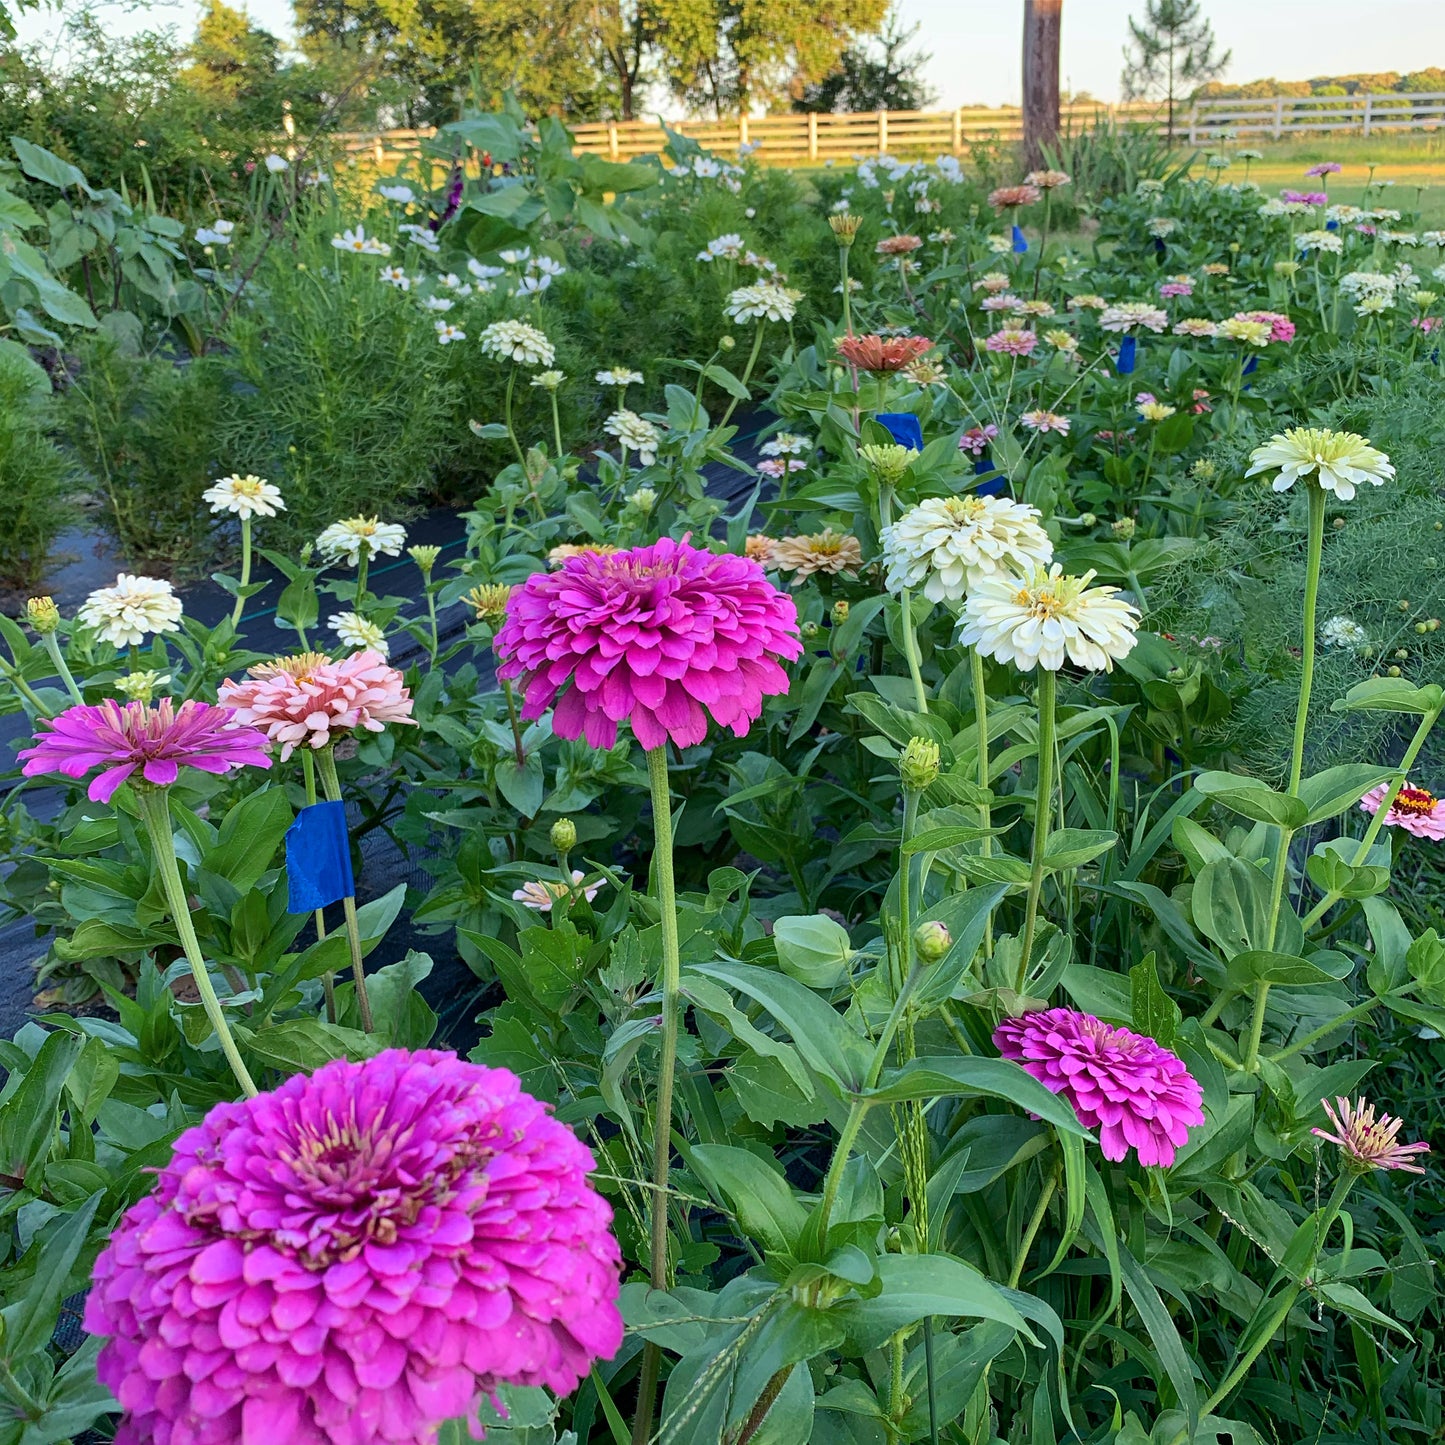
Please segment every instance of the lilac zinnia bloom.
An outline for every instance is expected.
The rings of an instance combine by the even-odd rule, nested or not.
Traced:
[[[235,724],[232,709],[193,700],[183,701],[177,710],[168,698],[153,707],[138,700],[121,705],[109,698],[98,705],[75,705],[45,723],[49,730],[35,735],[35,746],[21,751],[26,776],[58,773],[77,780],[96,767],[105,769],[91,782],[87,795],[94,801],[107,803],[119,787],[139,769],[145,782],[161,787],[176,782],[181,765],[218,775],[245,764],[270,768],[265,735],[254,728]]]
[[[624,1333],[617,1304],[620,1251],[609,1230],[611,1209],[586,1181],[594,1162],[587,1149],[505,1070],[474,1065],[442,1052],[389,1050],[361,1064],[340,1060],[258,1097],[219,1105],[179,1139],[154,1191],[127,1211],[95,1265],[84,1327],[107,1338],[96,1369],[125,1411],[115,1445],[431,1445],[441,1421],[473,1415],[480,1396],[512,1383],[570,1393],[596,1358],[611,1358]]]
[[[1133,1147],[1141,1164],[1168,1167],[1187,1138],[1187,1128],[1204,1124],[1201,1088],[1178,1057],[1150,1038],[1107,1024],[1092,1015],[1061,1007],[1003,1020],[994,1031],[994,1042],[1005,1058],[1014,1060],[1050,1090],[1067,1098],[1085,1127],[1097,1129],[1104,1158],[1121,1162]]]
[[[618,722],[628,721],[639,744],[650,751],[672,740],[679,746],[698,744],[706,738],[709,717],[741,738],[761,713],[764,696],[787,693],[790,679],[778,659],[794,660],[802,651],[794,602],[769,582],[757,561],[734,555],[717,555],[665,538],[649,546],[608,554],[591,551],[569,558],[560,572],[534,574],[507,599],[507,620],[494,637],[502,679],[522,678],[525,691],[524,719],[535,719],[554,706],[553,731],[565,738],[584,736],[593,747],[608,749],[616,743]]]

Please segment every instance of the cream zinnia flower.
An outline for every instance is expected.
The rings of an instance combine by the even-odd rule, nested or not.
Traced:
[[[791,321],[796,312],[797,303],[803,295],[800,291],[764,282],[735,289],[730,294],[724,309],[725,316],[735,321],[764,320],[779,322]]]
[[[273,517],[286,508],[279,489],[270,483],[253,475],[234,474],[220,479],[202,493],[202,500],[208,502],[213,513],[230,512],[244,519],[257,516]]]
[[[611,414],[603,424],[603,430],[615,438],[626,448],[637,452],[642,466],[651,465],[656,459],[657,448],[661,440],[661,435],[657,427],[631,410],[623,409]]]
[[[967,598],[960,642],[1025,672],[1038,667],[1057,672],[1067,660],[1082,668],[1107,671],[1134,648],[1140,615],[1136,609],[1118,597],[1118,588],[1088,586],[1096,574],[1092,569],[1081,577],[1064,575],[1059,563],[1049,568],[1035,568],[1027,578],[998,574],[985,578]]]
[[[368,559],[383,554],[399,557],[406,538],[405,529],[399,525],[380,523],[377,517],[359,516],[330,524],[317,539],[316,545],[326,563],[334,563],[344,560],[349,566],[358,567],[362,548],[366,547]]]
[[[510,360],[529,367],[550,367],[555,358],[555,350],[552,343],[542,331],[526,323],[513,320],[504,320],[490,323],[480,334],[479,343],[484,354],[502,360]]]
[[[1175,324],[1173,328],[1174,334],[1191,336],[1197,338],[1203,338],[1215,336],[1218,329],[1215,323],[1205,318],[1186,318]]]
[[[328,620],[327,627],[338,634],[338,640],[346,646],[358,649],[365,649],[377,652],[384,658],[390,654],[381,627],[353,611],[347,611],[332,615]]]
[[[1099,317],[1100,328],[1107,331],[1122,333],[1142,327],[1156,333],[1164,332],[1168,324],[1168,316],[1166,311],[1147,302],[1123,302],[1103,308]]]
[[[958,601],[994,573],[1025,573],[1052,560],[1053,544],[1039,523],[1040,512],[1034,507],[1005,498],[967,495],[926,499],[884,530],[880,538],[887,570],[886,585],[893,592],[920,587],[931,602]]]
[[[842,573],[853,575],[862,564],[861,546],[857,538],[850,534],[839,534],[829,528],[818,534],[794,536],[776,541],[771,549],[770,563],[775,569],[796,573],[792,585],[796,587],[814,573],[836,575]]]
[[[76,621],[95,630],[102,639],[117,647],[139,646],[147,634],[158,634],[178,631],[182,607],[169,582],[121,572],[112,586],[92,591],[76,613]]]
[[[1140,417],[1144,420],[1150,422],[1160,422],[1175,414],[1176,410],[1174,406],[1156,401],[1150,401],[1139,404],[1138,410]]]
[[[150,702],[155,692],[171,681],[171,674],[150,670],[129,673],[116,679],[112,685],[116,692],[130,701]]]
[[[1368,643],[1369,638],[1367,630],[1353,619],[1344,615],[1336,615],[1326,620],[1319,629],[1320,642],[1325,646],[1348,651],[1357,651]]]
[[[1263,471],[1280,469],[1271,486],[1276,491],[1283,492],[1291,488],[1296,480],[1314,475],[1320,487],[1343,501],[1353,500],[1359,484],[1367,482],[1377,487],[1395,476],[1395,470],[1387,455],[1377,450],[1360,434],[1313,428],[1291,428],[1253,451],[1247,477]]]
[[[1270,343],[1272,328],[1270,323],[1250,320],[1242,317],[1231,317],[1216,324],[1216,335],[1248,345],[1263,347]]]
[[[595,378],[597,383],[605,386],[624,387],[631,385],[643,383],[644,377],[641,372],[626,368],[612,368],[596,371]]]

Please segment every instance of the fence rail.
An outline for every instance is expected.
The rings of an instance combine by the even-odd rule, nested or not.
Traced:
[[[963,154],[979,142],[1016,141],[1022,138],[1022,114],[1017,107],[961,107],[948,112],[888,111],[844,114],[818,113],[675,122],[672,127],[716,152],[757,144],[757,159],[765,164],[797,166],[878,154],[914,155]],[[1390,93],[1335,97],[1271,97],[1258,100],[1202,99],[1176,114],[1176,130],[1192,144],[1205,144],[1225,130],[1282,138],[1290,134],[1328,131],[1433,130],[1445,124],[1445,92],[1412,94]],[[664,151],[667,137],[658,121],[584,123],[573,127],[576,149],[620,161]],[[416,153],[435,131],[424,129],[345,133],[334,138],[345,154],[370,157],[382,169]],[[1115,105],[1088,102],[1064,106],[1060,116],[1065,129],[1086,129],[1103,121],[1162,128],[1165,116],[1157,102],[1138,102]]]

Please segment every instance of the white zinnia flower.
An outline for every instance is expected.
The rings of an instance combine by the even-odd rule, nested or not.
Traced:
[[[559,370],[546,370],[533,376],[530,381],[530,386],[548,391],[555,392],[566,379],[565,374]]]
[[[483,353],[494,358],[510,360],[531,367],[549,367],[555,359],[555,348],[542,331],[526,323],[513,320],[503,320],[489,324],[480,334],[480,346]]]
[[[603,430],[617,439],[624,447],[638,452],[641,465],[651,465],[656,459],[656,451],[662,437],[656,426],[633,411],[622,409],[611,414],[603,424]]]
[[[1295,238],[1295,244],[1300,251],[1306,253],[1313,251],[1331,254],[1343,254],[1343,238],[1336,232],[1325,229],[1317,229],[1299,232]]]
[[[1092,569],[1081,577],[1065,575],[1059,563],[1047,569],[1037,568],[1026,578],[997,573],[982,580],[966,599],[960,642],[1025,672],[1039,666],[1051,672],[1062,668],[1066,660],[1091,671],[1111,671],[1114,662],[1127,656],[1135,645],[1140,616],[1137,610],[1118,596],[1119,588],[1089,585],[1096,574]]]
[[[1153,238],[1163,239],[1168,237],[1177,229],[1178,221],[1174,218],[1161,216],[1150,218],[1146,223],[1146,229]]]
[[[287,159],[276,153],[272,153],[265,156],[264,163],[268,172],[275,174],[285,171],[290,168]]]
[[[202,500],[208,502],[213,513],[230,512],[242,518],[258,516],[273,517],[286,508],[280,491],[276,486],[256,476],[233,474],[220,479],[202,493]]]
[[[1348,297],[1357,299],[1370,296],[1381,295],[1393,298],[1398,282],[1393,274],[1365,271],[1349,272],[1337,281],[1338,289]]]
[[[338,634],[338,640],[348,647],[376,651],[384,658],[389,655],[389,648],[381,628],[352,610],[331,615],[326,626]]]
[[[1341,615],[1337,615],[1326,620],[1320,627],[1320,640],[1325,646],[1352,651],[1357,651],[1368,642],[1368,634],[1365,628],[1351,618]]]
[[[435,324],[437,339],[440,344],[445,345],[466,340],[466,333],[459,327],[439,319]]]
[[[378,185],[378,193],[385,199],[395,202],[406,204],[415,201],[416,197],[411,187],[405,184]]]
[[[763,320],[778,322],[790,322],[796,312],[797,301],[801,299],[802,292],[764,282],[738,288],[731,292],[724,309],[725,315],[734,321]]]
[[[643,383],[644,377],[641,372],[625,368],[616,367],[595,372],[595,379],[599,385],[621,387]]]
[[[807,437],[786,432],[779,432],[759,448],[761,454],[770,457],[801,455],[811,449],[812,443]]]
[[[1103,330],[1120,333],[1127,332],[1138,327],[1144,327],[1156,333],[1164,332],[1168,324],[1168,316],[1166,311],[1147,302],[1125,302],[1105,307],[1100,313],[1099,324]]]
[[[1395,471],[1385,454],[1372,447],[1366,439],[1355,433],[1313,428],[1291,428],[1254,450],[1246,477],[1277,468],[1279,472],[1271,485],[1275,491],[1285,492],[1300,478],[1315,475],[1319,486],[1342,501],[1353,500],[1358,484],[1367,482],[1377,486],[1394,477]]]
[[[1039,523],[1040,512],[1034,507],[1005,498],[963,495],[926,499],[884,530],[880,537],[887,571],[886,586],[893,592],[921,587],[930,602],[959,601],[989,576],[999,571],[1024,573],[1051,560],[1054,547]]]
[[[180,599],[174,596],[171,584],[167,581],[120,572],[113,585],[91,592],[76,614],[76,621],[95,630],[102,639],[119,648],[140,645],[147,634],[176,632],[183,609]]]
[[[381,523],[376,517],[358,516],[330,524],[317,539],[316,545],[324,560],[329,563],[344,561],[350,566],[358,567],[362,548],[366,548],[368,558],[383,554],[399,557],[406,538],[405,530],[401,525]]]

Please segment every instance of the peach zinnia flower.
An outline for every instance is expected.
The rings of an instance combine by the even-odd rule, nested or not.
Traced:
[[[530,880],[512,893],[512,899],[535,911],[550,912],[555,901],[566,896],[578,888],[586,876],[582,870],[572,870],[570,886],[560,881]],[[605,880],[580,890],[588,904],[593,901],[604,884]]]
[[[879,373],[890,373],[900,371],[930,350],[935,344],[927,338],[914,336],[886,337],[875,334],[839,338],[836,343],[838,354],[845,361],[863,371]]]
[[[836,533],[831,527],[818,534],[803,535],[782,539],[773,546],[771,564],[780,570],[797,573],[792,584],[795,588],[814,573],[853,575],[862,564],[861,545],[854,535]]]
[[[998,212],[1036,204],[1041,198],[1042,193],[1038,186],[1025,183],[1000,187],[989,193],[988,203]]]
[[[1426,789],[1412,786],[1407,781],[1401,787],[1384,820],[1385,825],[1399,827],[1416,836],[1436,841],[1445,840],[1445,803]],[[1371,814],[1376,814],[1389,791],[1388,785],[1382,785],[1365,794],[1360,803],[1361,810]]]
[[[1422,1142],[1400,1144],[1397,1137],[1404,1121],[1385,1114],[1377,1116],[1375,1106],[1360,1098],[1353,1106],[1347,1098],[1337,1097],[1333,1109],[1327,1100],[1321,1100],[1321,1105],[1336,1134],[1317,1127],[1311,1129],[1312,1134],[1341,1148],[1343,1166],[1352,1173],[1363,1174],[1375,1169],[1394,1170],[1424,1174],[1424,1168],[1411,1162],[1414,1156],[1430,1152],[1428,1145]]]
[[[922,247],[924,243],[920,237],[906,234],[883,238],[875,246],[876,254],[889,257],[906,255]]]
[[[776,540],[764,533],[754,533],[746,538],[744,556],[765,566],[770,563],[774,549],[777,545]]]

